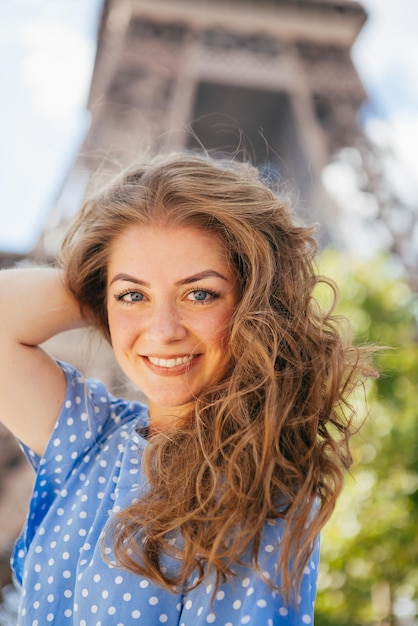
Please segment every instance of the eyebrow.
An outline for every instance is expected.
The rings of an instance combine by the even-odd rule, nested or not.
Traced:
[[[219,278],[225,281],[228,281],[228,278],[218,272],[214,270],[206,270],[186,278],[176,281],[175,285],[178,286],[190,284],[203,279],[212,277]],[[147,287],[152,286],[147,282],[142,280],[125,273],[119,273],[113,277],[108,286],[110,286],[115,282],[119,280],[127,282],[131,282],[135,284]]]

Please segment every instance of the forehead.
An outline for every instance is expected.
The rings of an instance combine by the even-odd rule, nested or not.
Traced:
[[[174,277],[178,274],[192,273],[212,269],[222,269],[232,274],[229,252],[224,241],[215,233],[191,226],[170,226],[134,225],[128,227],[118,236],[114,240],[110,250],[108,266],[109,275],[115,271],[125,271],[130,268],[140,272],[169,275]]]

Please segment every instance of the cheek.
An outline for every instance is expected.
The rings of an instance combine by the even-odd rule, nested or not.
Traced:
[[[201,337],[205,336],[206,343],[214,348],[224,349],[228,342],[230,334],[230,324],[231,316],[229,310],[228,312],[220,313],[214,316],[208,321],[202,331]]]
[[[113,347],[117,347],[118,345],[126,343],[129,339],[129,337],[132,333],[132,325],[129,321],[129,316],[126,312],[122,311],[108,311],[108,319],[109,329]]]

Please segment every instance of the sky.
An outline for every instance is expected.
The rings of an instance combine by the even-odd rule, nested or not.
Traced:
[[[41,229],[88,128],[89,118],[86,106],[95,52],[95,35],[101,0],[0,0],[0,251],[26,254],[36,243]],[[418,186],[418,40],[416,33],[418,18],[418,1],[412,0],[362,0],[370,16],[353,48],[353,61],[369,95],[369,101],[361,116],[367,132],[379,145],[391,147],[397,157],[401,178],[408,181],[409,197],[413,196]]]
[[[89,118],[86,106],[95,53],[95,35],[101,0],[0,0],[0,250],[24,253],[31,249],[37,242],[42,224],[49,213],[67,172],[88,128]]]
[[[353,60],[371,101],[366,105],[363,117],[367,116],[366,129],[377,144],[390,145],[417,189],[418,183],[418,40],[416,26],[418,19],[418,2],[414,0],[362,0],[363,5],[369,13],[369,18],[362,30],[353,48]]]

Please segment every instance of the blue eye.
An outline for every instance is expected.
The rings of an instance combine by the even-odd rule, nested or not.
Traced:
[[[201,303],[207,303],[211,302],[218,297],[218,294],[211,291],[199,289],[195,289],[189,293],[189,297],[191,297],[192,302]]]
[[[138,291],[128,291],[130,292],[125,292],[116,296],[116,300],[128,303],[141,302],[144,298],[144,294]]]
[[[205,301],[210,294],[209,293],[209,292],[203,290],[199,290],[193,292],[194,299],[198,301]]]
[[[129,296],[129,300],[133,302],[142,301],[144,297],[142,293],[138,292],[129,292],[131,293],[127,294]]]

